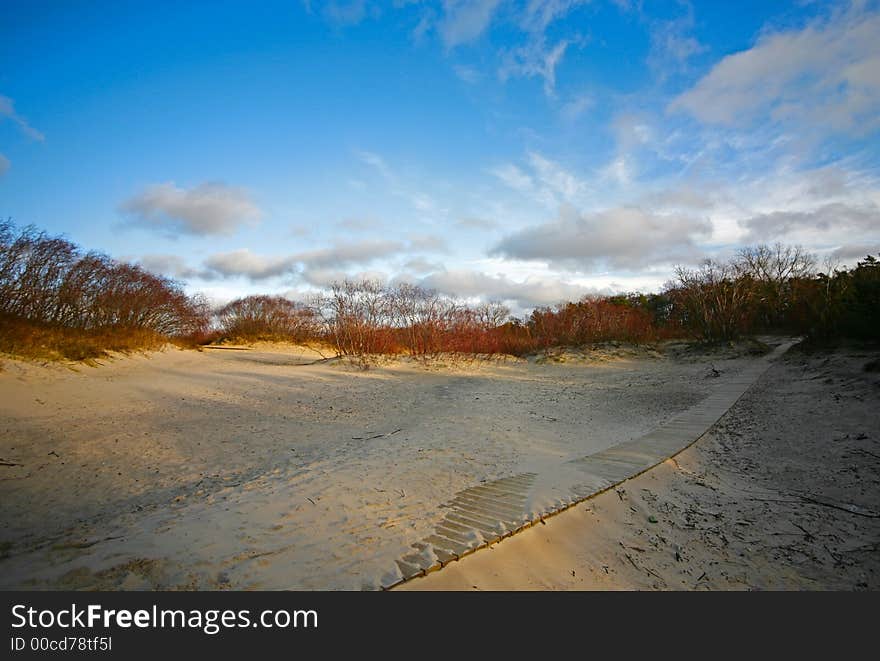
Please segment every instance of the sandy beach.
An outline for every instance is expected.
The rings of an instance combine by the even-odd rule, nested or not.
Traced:
[[[678,346],[663,351],[610,348],[590,353],[570,352],[543,359],[423,365],[401,360],[363,371],[297,347],[259,346],[243,350],[168,351],[115,358],[96,365],[40,365],[5,359],[0,377],[0,416],[2,420],[0,495],[2,588],[205,589],[373,589],[379,587],[411,544],[429,534],[444,515],[444,505],[462,489],[526,471],[549,476],[562,463],[638,437],[703,399],[758,358],[742,347],[709,355]]]
[[[504,541],[399,587],[404,590],[571,590],[598,589],[677,590],[876,590],[880,585],[880,420],[877,415],[880,375],[877,351],[852,349],[810,354],[795,350],[771,368],[707,434],[688,449],[655,468]]]

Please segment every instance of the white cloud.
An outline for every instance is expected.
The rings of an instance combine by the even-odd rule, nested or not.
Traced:
[[[307,268],[302,273],[302,277],[305,282],[316,287],[323,288],[328,287],[334,283],[346,280],[357,281],[373,281],[383,283],[388,281],[388,274],[383,271],[373,270],[365,270],[352,273],[340,269],[324,268]]]
[[[655,72],[661,81],[665,80],[670,74],[686,70],[690,59],[696,55],[705,52],[709,49],[689,33],[694,27],[694,19],[692,7],[686,4],[687,12],[683,17],[672,20],[661,20],[651,21],[649,25],[651,48],[646,62]]]
[[[437,203],[429,195],[419,192],[409,193],[408,196],[410,201],[417,210],[423,213],[434,213],[437,209]]]
[[[653,265],[692,259],[700,253],[698,242],[711,236],[712,226],[708,219],[682,214],[659,214],[636,207],[618,207],[595,213],[581,214],[569,206],[563,206],[556,220],[529,227],[506,237],[493,249],[492,254],[515,259],[544,261],[564,268],[587,271],[609,268],[633,271],[644,270]]]
[[[616,139],[618,148],[624,150],[629,150],[648,143],[652,140],[652,130],[650,125],[647,120],[639,115],[631,113],[622,113],[615,116],[612,122],[612,130]]]
[[[693,187],[683,185],[676,187],[648,193],[639,197],[639,205],[644,207],[663,210],[682,211],[696,211],[705,213],[717,206],[719,200],[713,195],[715,187],[704,185]]]
[[[545,188],[567,201],[572,201],[578,198],[587,188],[586,183],[557,163],[535,152],[529,152],[528,159],[537,177]]]
[[[446,47],[451,48],[477,39],[488,27],[501,0],[443,0],[444,14],[438,25],[438,31]]]
[[[209,279],[213,276],[210,272],[192,268],[188,266],[185,260],[181,257],[176,255],[162,254],[149,254],[141,256],[137,261],[144,269],[152,273],[177,279],[187,280],[195,278],[205,279]]]
[[[0,95],[0,118],[6,117],[14,122],[25,135],[31,139],[42,143],[45,139],[44,134],[31,126],[25,118],[21,116],[16,112],[13,100],[7,96]]]
[[[447,246],[442,238],[431,236],[413,236],[406,242],[371,239],[353,242],[340,242],[328,247],[280,256],[259,255],[246,248],[213,255],[205,260],[203,270],[197,272],[203,279],[241,277],[253,280],[260,280],[298,274],[312,284],[326,284],[345,276],[345,270],[351,267],[367,265],[376,261],[422,251],[444,252]],[[172,261],[169,266],[177,266]]]
[[[352,25],[358,23],[363,20],[367,13],[367,4],[366,0],[349,0],[345,1],[331,0],[325,4],[324,13],[329,20],[340,25]]]
[[[294,269],[296,262],[292,257],[268,257],[255,254],[248,249],[240,249],[233,251],[214,255],[205,260],[205,268],[220,277],[237,277],[241,276],[254,280],[260,280],[280,276],[289,273]]]
[[[372,218],[354,217],[345,219],[335,224],[337,228],[346,232],[356,233],[376,231],[381,228],[382,222]]]
[[[381,156],[375,153],[361,150],[355,152],[361,161],[378,172],[388,185],[392,194],[405,199],[421,214],[434,216],[446,214],[446,210],[440,207],[433,197],[421,191],[408,186],[407,182],[394,171]]]
[[[831,252],[831,257],[845,264],[853,264],[864,259],[866,256],[871,255],[876,258],[880,253],[880,240],[871,243],[851,244],[847,244],[843,245]]]
[[[591,0],[529,0],[522,15],[520,23],[525,30],[537,33],[543,33],[550,24],[567,14],[578,5],[587,4]]]
[[[514,76],[520,76],[528,78],[537,77],[542,78],[544,82],[544,91],[547,96],[555,96],[556,80],[556,69],[563,57],[569,44],[568,40],[563,40],[551,47],[547,46],[545,38],[541,36],[530,40],[524,45],[504,52],[501,66],[499,70],[499,76],[502,82]]]
[[[503,275],[463,269],[437,271],[417,281],[422,286],[452,296],[485,301],[500,300],[511,304],[520,310],[527,310],[537,306],[552,305],[566,301],[579,299],[586,294],[595,292],[594,288],[564,281],[557,277],[539,278],[527,278],[523,280],[515,280]]]
[[[433,262],[420,257],[409,260],[403,264],[403,268],[412,273],[417,274],[423,274],[444,269],[443,265],[437,262]]]
[[[316,268],[339,268],[354,264],[366,263],[376,259],[396,254],[405,250],[406,246],[398,241],[382,240],[366,240],[358,242],[347,242],[339,243],[329,248],[310,251],[297,254],[289,258],[294,262],[299,262],[309,267]]]
[[[434,13],[428,10],[420,19],[418,23],[412,31],[411,35],[412,41],[418,44],[421,43],[432,28],[434,23]]]
[[[618,155],[610,162],[599,171],[600,177],[604,180],[613,182],[618,185],[625,186],[630,184],[634,174],[626,156],[622,155]]]
[[[816,22],[800,30],[766,33],[760,37],[754,47],[724,58],[692,88],[673,100],[669,107],[670,111],[685,111],[705,123],[729,126],[743,126],[753,121],[805,122],[816,128],[863,134],[880,127],[880,14],[862,11],[857,3],[854,9],[834,16],[825,22]]]
[[[652,129],[646,120],[638,115],[627,113],[621,113],[613,119],[611,126],[616,142],[616,152],[612,160],[599,170],[599,176],[604,180],[622,186],[629,186],[637,175],[637,152],[650,144],[653,140]]]
[[[841,162],[824,167],[805,170],[792,170],[782,166],[763,174],[744,174],[734,181],[713,183],[696,180],[644,194],[636,200],[639,207],[653,209],[656,213],[706,216],[713,224],[712,244],[726,244],[730,248],[747,243],[780,241],[784,243],[802,245],[810,250],[822,253],[848,245],[869,245],[880,241],[880,181],[868,173],[846,169]]]
[[[821,205],[809,210],[781,210],[756,215],[742,221],[742,225],[748,230],[747,241],[764,241],[768,239],[791,238],[805,234],[814,238],[830,235],[839,238],[855,236],[863,236],[869,233],[880,236],[880,206],[869,202],[858,206],[836,202]]]
[[[172,234],[187,234],[201,236],[232,234],[244,224],[257,220],[262,214],[246,191],[219,183],[203,183],[189,190],[177,187],[172,181],[150,186],[121,205],[120,210],[130,217],[132,224]]]
[[[464,65],[455,65],[453,69],[457,77],[464,82],[473,85],[479,82],[482,78],[482,76],[478,70],[473,67]]]
[[[412,251],[423,251],[441,253],[448,252],[449,248],[445,239],[441,237],[433,235],[414,235],[409,238],[409,249]]]
[[[321,288],[327,287],[336,282],[341,282],[347,279],[352,280],[358,279],[338,269],[309,268],[304,270],[302,274],[303,280],[310,285]],[[378,279],[383,281],[383,278]]]
[[[396,184],[398,179],[381,156],[372,152],[358,149],[355,153],[362,162],[373,168],[383,176],[389,183]]]
[[[311,236],[314,232],[314,228],[310,226],[295,225],[291,227],[289,231],[290,236],[298,238],[303,238]]]
[[[518,25],[526,34],[525,42],[519,46],[505,49],[500,52],[502,62],[498,72],[500,80],[504,82],[513,77],[542,78],[545,95],[549,97],[556,97],[556,72],[569,47],[574,44],[583,44],[585,40],[579,32],[567,30],[567,36],[552,43],[548,39],[548,29],[550,25],[569,14],[577,6],[586,4],[591,0],[528,0],[523,8],[518,10]],[[567,108],[569,117],[575,117],[588,108],[588,101],[583,98]]]
[[[531,177],[514,164],[504,164],[491,169],[490,172],[509,187],[522,193],[531,192],[534,188],[534,183]]]
[[[589,110],[594,107],[595,103],[592,97],[586,94],[581,94],[563,104],[560,110],[560,115],[565,121],[574,122]]]
[[[558,163],[536,152],[528,152],[527,157],[530,172],[526,172],[516,165],[508,163],[492,168],[490,172],[508,187],[531,198],[540,204],[555,209],[561,202],[577,202],[589,189],[588,184]]]
[[[491,219],[469,216],[456,221],[455,225],[460,228],[467,230],[492,230],[498,228],[498,223]]]

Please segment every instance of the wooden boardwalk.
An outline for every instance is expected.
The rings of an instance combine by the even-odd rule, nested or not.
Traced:
[[[684,450],[707,432],[769,367],[773,361],[787,351],[795,342],[786,342],[745,368],[740,374],[718,385],[710,396],[645,435],[593,454],[566,462],[559,473],[545,478],[562,484],[543,484],[556,494],[551,503],[529,506],[535,488],[542,485],[542,477],[536,473],[523,473],[469,488],[459,493],[449,504],[449,512],[433,534],[414,544],[412,552],[396,560],[396,568],[382,578],[382,587],[386,589],[443,567],[449,563],[501,540],[642,473]]]

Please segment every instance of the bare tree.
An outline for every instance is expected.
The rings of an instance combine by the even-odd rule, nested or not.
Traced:
[[[771,246],[764,244],[742,248],[737,254],[735,262],[737,268],[759,281],[780,284],[792,279],[808,277],[814,273],[816,264],[815,256],[807,252],[800,246],[787,246],[780,243],[776,243]]]
[[[750,311],[748,304],[753,292],[750,280],[740,274],[733,264],[706,260],[696,269],[676,268],[676,281],[673,290],[669,292],[684,317],[684,322],[704,341],[728,340],[736,338],[744,329]]]
[[[794,300],[797,289],[792,285],[797,281],[815,275],[816,258],[799,246],[786,246],[780,243],[769,246],[764,244],[740,249],[732,265],[740,276],[751,279],[754,287],[755,301],[755,313],[764,328],[773,328],[785,325],[791,309],[798,302]]]
[[[323,321],[328,338],[339,355],[356,357],[363,367],[367,367],[370,355],[387,353],[393,346],[391,328],[393,313],[385,287],[379,281],[363,280],[357,282],[347,280],[332,283],[329,294],[321,298],[318,305],[319,313]]]
[[[497,328],[506,322],[510,317],[510,309],[499,301],[490,301],[480,305],[475,310],[478,323],[487,330]]]
[[[434,290],[425,289],[411,284],[404,283],[388,290],[389,301],[394,325],[410,355],[424,359],[437,356],[444,348],[445,338],[450,329],[457,305],[452,299],[441,295]]]

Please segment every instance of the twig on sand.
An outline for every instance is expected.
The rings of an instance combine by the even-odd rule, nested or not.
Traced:
[[[659,579],[665,583],[663,577],[656,573],[656,572],[645,566],[641,566],[634,561],[633,557],[628,553],[623,554],[631,564],[635,568],[640,571],[644,571],[649,574],[654,576]]]
[[[789,522],[794,526],[803,532],[805,541],[810,542],[814,540],[815,536],[799,524],[793,522]]]
[[[827,545],[823,545],[825,549],[828,553],[834,560],[836,564],[843,565],[843,560],[841,556],[833,552]]]
[[[403,430],[401,429],[396,429],[396,430],[383,434],[378,434],[373,436],[365,437],[352,437],[352,440],[372,440],[380,438],[389,437]]]
[[[56,550],[61,550],[65,548],[82,549],[89,548],[103,542],[122,539],[122,536],[109,536],[107,537],[90,541],[78,542],[72,542],[56,545]]]
[[[759,502],[787,503],[797,503],[801,500],[786,499],[764,498],[754,497],[750,497],[746,499]]]
[[[622,541],[619,541],[620,546],[626,550],[626,549],[630,549],[643,553],[647,550],[641,547],[633,546],[629,546],[625,545]]]
[[[10,467],[19,466],[23,466],[23,464],[15,462],[5,461],[7,460],[0,459],[0,466],[6,466]]]
[[[877,459],[880,459],[880,455],[874,453],[860,448],[856,448],[858,449],[851,450],[851,452],[855,452],[867,455],[873,457]]]
[[[874,512],[855,504],[847,503],[837,503],[825,498],[813,496],[800,495],[801,500],[815,504],[847,512],[851,514],[872,518],[880,518],[880,513]]]
[[[871,543],[847,550],[846,553],[871,552],[875,552],[880,551],[880,543],[876,542],[875,543]]]
[[[307,496],[307,500],[313,504],[314,505],[316,505],[316,503],[312,498],[308,497]]]
[[[640,571],[641,571],[641,566],[640,568],[629,553],[626,553],[624,554],[627,560],[631,563],[633,567]]]

